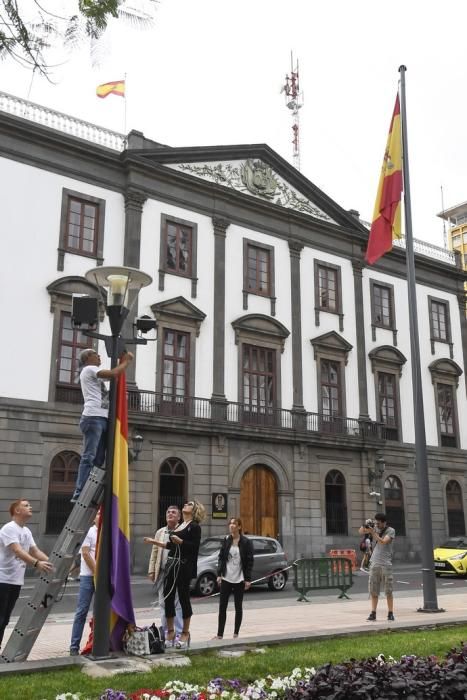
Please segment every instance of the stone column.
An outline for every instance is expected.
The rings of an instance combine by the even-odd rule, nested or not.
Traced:
[[[294,240],[288,240],[290,258],[291,280],[291,313],[292,365],[293,393],[293,403],[292,410],[294,413],[294,421],[296,429],[305,429],[306,413],[303,404],[303,383],[302,350],[301,309],[301,295],[300,262],[301,252],[304,246],[301,242]]]
[[[460,318],[461,336],[462,345],[463,363],[465,369],[467,366],[467,315],[466,317],[467,307],[466,305],[467,301],[467,295],[465,291],[460,291],[457,295],[459,309]],[[467,377],[465,377],[466,385],[466,391],[467,389]]]
[[[230,223],[226,218],[214,216],[212,220],[214,235],[214,262],[213,301],[213,390],[211,399],[213,403],[212,409],[214,417],[224,417],[226,401],[224,383],[225,359],[225,244],[227,229]]]
[[[352,258],[352,264],[354,279],[354,296],[355,310],[356,332],[357,364],[358,370],[359,406],[359,419],[369,421],[368,406],[367,374],[366,367],[365,326],[364,321],[363,293],[362,274],[364,266],[363,260]]]
[[[123,265],[139,269],[140,265],[141,227],[143,206],[147,199],[146,194],[141,191],[131,187],[126,190],[125,197],[125,221],[124,254]],[[130,312],[123,326],[122,332],[122,336],[126,338],[133,338],[133,323],[137,315],[137,302]],[[129,389],[136,389],[135,374],[137,356],[129,366],[126,373],[127,379],[127,384]],[[130,306],[133,303],[135,292],[130,292],[129,299]],[[134,352],[136,346],[129,348]]]

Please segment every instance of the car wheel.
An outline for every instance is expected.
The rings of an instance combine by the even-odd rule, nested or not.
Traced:
[[[196,593],[201,596],[205,597],[210,595],[215,592],[217,587],[217,583],[216,579],[212,574],[208,573],[203,573],[198,579],[196,585]]]
[[[285,572],[276,572],[272,574],[268,581],[268,586],[271,591],[282,591],[285,587],[287,581],[287,577]]]

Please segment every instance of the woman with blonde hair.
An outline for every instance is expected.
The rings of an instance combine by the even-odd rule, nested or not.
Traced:
[[[169,541],[165,543],[146,536],[143,541],[169,550],[164,578],[164,602],[167,625],[167,632],[166,639],[168,645],[175,646],[179,649],[189,648],[191,639],[190,628],[192,613],[190,598],[190,581],[197,576],[197,562],[201,533],[200,522],[205,518],[205,508],[200,502],[193,500],[184,504],[182,511],[183,520],[174,530],[169,533]],[[175,630],[174,626],[175,610],[175,596],[177,591],[178,593],[183,619],[183,629],[178,640],[175,642]]]

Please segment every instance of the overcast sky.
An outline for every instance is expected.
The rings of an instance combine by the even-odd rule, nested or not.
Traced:
[[[112,95],[102,100],[95,96],[95,85],[127,76],[127,130],[138,129],[152,139],[172,146],[265,143],[292,162],[291,117],[280,89],[290,68],[291,49],[300,62],[300,80],[305,102],[300,114],[302,173],[346,209],[357,209],[363,218],[371,221],[378,179],[399,78],[399,64],[406,64],[409,152],[414,236],[443,246],[443,222],[435,215],[442,209],[441,185],[446,208],[467,200],[466,153],[467,46],[465,39],[467,4],[464,0],[393,1],[387,4],[372,0],[189,0],[160,0],[153,30],[137,31],[119,21],[113,22],[106,41],[104,62],[93,70],[87,48],[80,51],[53,72],[54,85],[35,75],[31,88],[31,74],[13,63],[1,63],[0,90],[32,100],[121,132],[124,128],[123,99]],[[50,0],[41,3],[53,8]]]

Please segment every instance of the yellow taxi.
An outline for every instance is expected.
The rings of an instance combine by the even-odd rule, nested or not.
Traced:
[[[443,574],[453,574],[461,576],[467,576],[467,536],[462,537],[454,537],[450,538],[440,546],[434,549],[434,568],[437,577]]]

